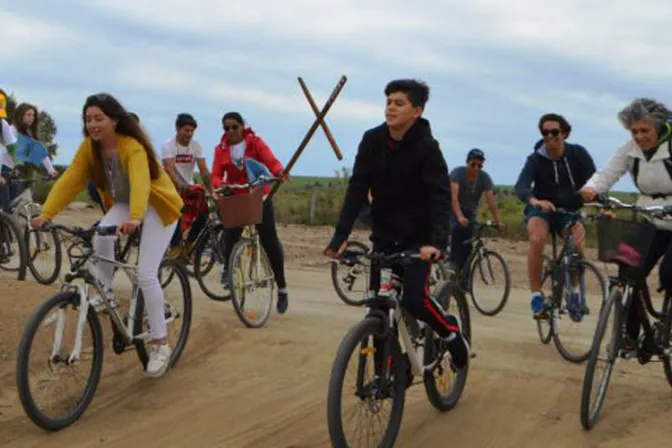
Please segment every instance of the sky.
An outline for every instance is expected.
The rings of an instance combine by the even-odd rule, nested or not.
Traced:
[[[428,83],[432,91],[424,113],[451,169],[463,164],[469,148],[478,147],[486,151],[486,168],[496,184],[512,185],[538,137],[537,121],[544,112],[563,114],[574,127],[569,141],[585,145],[598,166],[605,164],[613,152],[630,137],[617,120],[617,113],[636,97],[651,97],[672,105],[672,2],[668,0],[555,0],[424,0],[415,4],[399,0],[284,0],[280,2],[253,0],[60,0],[54,3],[41,0],[0,0],[3,39],[0,45],[0,88],[51,113],[58,126],[58,164],[68,164],[81,139],[81,109],[87,95],[108,91],[139,116],[157,148],[174,134],[175,115],[188,111],[199,121],[196,136],[210,160],[221,135],[221,116],[228,111],[239,111],[252,129],[265,139],[282,163],[287,163],[315,119],[296,79],[302,76],[320,109],[343,74],[348,81],[325,119],[345,157],[339,163],[322,131],[318,129],[294,167],[293,174],[331,176],[342,167],[351,167],[363,132],[384,122],[384,85],[394,78],[418,78]],[[615,188],[633,190],[628,175]]]

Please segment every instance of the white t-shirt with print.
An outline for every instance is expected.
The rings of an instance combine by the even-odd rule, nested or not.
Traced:
[[[178,177],[187,184],[194,185],[194,171],[196,160],[205,158],[200,143],[196,140],[192,138],[188,146],[183,146],[176,141],[176,137],[174,136],[163,144],[161,148],[162,154],[162,160],[175,158],[175,170]]]
[[[0,164],[8,167],[9,168],[14,168],[14,163],[12,158],[6,147],[7,146],[17,143],[17,138],[14,127],[9,125],[4,119],[0,119],[0,124],[2,127],[2,136],[0,139]]]

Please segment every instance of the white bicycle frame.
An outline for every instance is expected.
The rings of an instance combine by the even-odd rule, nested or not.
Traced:
[[[83,286],[62,280],[63,284],[62,289],[76,292],[79,297],[79,309],[74,348],[68,359],[68,364],[79,360],[81,353],[83,332],[87,320],[89,304],[89,292],[91,285],[98,292],[103,299],[108,313],[117,329],[126,339],[126,344],[130,344],[136,339],[140,339],[146,343],[149,339],[149,335],[146,331],[138,335],[133,334],[138,293],[137,274],[137,266],[123,263],[94,254],[92,249],[86,248],[83,256],[90,256],[84,267],[92,274],[95,281],[93,285],[85,281]],[[119,268],[121,268],[132,283],[132,289],[127,322],[125,326],[116,309],[111,306],[109,297],[105,293],[101,283],[96,275],[97,267],[100,262],[108,262]],[[52,359],[60,352],[66,320],[65,309],[59,308],[57,318],[57,325],[54,346],[52,352]],[[176,313],[171,309],[170,317],[166,321],[167,325],[174,321]],[[78,272],[71,269],[68,274],[73,275]],[[44,323],[52,323],[49,321]]]

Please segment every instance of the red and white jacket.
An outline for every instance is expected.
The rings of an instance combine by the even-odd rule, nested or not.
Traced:
[[[248,182],[247,172],[244,166],[240,169],[234,164],[232,159],[227,136],[223,134],[220,144],[215,147],[215,153],[211,172],[213,188],[217,188],[224,184],[243,184]],[[283,165],[278,161],[269,147],[261,137],[257,136],[251,128],[245,128],[243,131],[243,139],[245,143],[245,150],[244,157],[253,159],[265,165],[274,176],[280,176],[284,169]],[[247,190],[237,189],[232,191],[235,194],[243,194]],[[268,194],[271,189],[270,185],[263,187],[264,194]]]

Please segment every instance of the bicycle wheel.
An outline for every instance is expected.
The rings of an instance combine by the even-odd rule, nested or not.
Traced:
[[[30,229],[26,226],[24,229],[24,239],[28,254],[28,266],[33,276],[39,284],[50,285],[57,279],[62,267],[62,251],[61,242],[59,234],[56,230],[49,231],[45,231],[37,229]],[[45,259],[46,260],[37,259],[40,254],[47,255],[52,252],[53,247],[53,260]]]
[[[599,316],[599,311],[603,305],[605,296],[605,284],[603,276],[593,264],[586,260],[578,260],[572,264],[572,272],[577,272],[580,276],[580,287],[579,292],[585,299],[586,309],[577,313],[570,314],[567,291],[571,291],[573,286],[565,284],[561,302],[558,306],[553,308],[551,321],[553,338],[555,346],[564,359],[574,363],[580,363],[586,360],[590,353],[592,340],[595,333]]]
[[[582,391],[580,418],[582,426],[588,430],[593,427],[604,402],[607,388],[614,365],[617,358],[620,345],[621,327],[622,293],[619,289],[613,288],[601,311],[599,320],[586,366]],[[601,345],[611,318],[613,318],[612,330],[607,339],[607,344],[605,348],[606,360],[601,354]],[[596,371],[599,363],[604,361],[606,365],[600,375]],[[598,384],[593,384],[595,378],[599,378]]]
[[[274,275],[266,254],[262,247],[257,245],[250,239],[242,238],[234,245],[228,265],[229,285],[231,289],[231,298],[236,313],[243,324],[249,328],[258,328],[263,327],[269,318],[273,301],[274,281]]]
[[[168,367],[174,367],[180,358],[186,346],[190,331],[192,316],[192,294],[188,276],[183,266],[177,260],[167,259],[162,261],[159,267],[159,272],[164,272],[178,281],[171,283],[170,287],[164,290],[164,309],[167,331],[166,342],[172,350]],[[143,294],[141,289],[138,289],[138,299],[134,319],[134,335],[139,335],[147,331],[148,325]],[[134,343],[138,357],[145,371],[149,357],[146,345],[141,339]]]
[[[663,321],[661,339],[660,344],[665,351],[668,351],[672,345],[672,299],[666,291],[663,307]],[[672,368],[670,355],[665,355],[662,360],[664,371],[669,384],[672,386]]]
[[[552,296],[552,273],[551,268],[552,261],[550,257],[544,254],[544,256],[541,285],[542,285],[542,293],[546,299]],[[542,344],[548,344],[552,338],[552,328],[549,313],[549,318],[536,320],[536,323],[538,335]]]
[[[8,215],[4,212],[0,212],[0,270],[11,272],[17,272],[17,279],[21,281],[25,280],[27,272],[28,260],[28,256],[24,238],[20,228],[12,216]],[[12,263],[13,258],[18,254],[18,263]]]
[[[19,397],[22,407],[30,419],[41,428],[53,431],[68,427],[81,417],[93,399],[100,377],[103,360],[103,335],[101,325],[93,307],[88,307],[82,342],[83,351],[85,340],[90,339],[93,345],[90,354],[81,352],[79,359],[73,362],[69,360],[75,341],[76,328],[79,317],[79,295],[73,292],[65,292],[54,296],[42,304],[27,322],[18,347],[17,356],[16,378]],[[73,382],[84,378],[85,382],[82,392],[76,397],[64,397],[56,401],[52,407],[46,407],[39,402],[38,394],[47,390],[60,391],[70,391]],[[31,352],[37,348],[39,340],[35,335],[46,326],[45,337],[49,342],[38,359],[31,359]],[[46,367],[46,372],[31,379],[31,371]],[[90,363],[90,367],[76,375],[80,365]],[[60,372],[70,373],[65,377],[56,378]],[[74,324],[75,328],[68,330],[66,324]],[[53,381],[53,387],[45,387],[50,381]],[[88,338],[86,332],[87,328],[91,332]],[[56,415],[48,413],[53,409]],[[69,310],[74,312],[67,316]]]
[[[363,446],[392,447],[399,433],[405,400],[406,368],[398,342],[394,339],[386,339],[382,337],[385,330],[384,322],[380,318],[370,317],[361,321],[349,330],[339,346],[330,375],[327,403],[327,420],[332,447]],[[391,373],[388,387],[383,389],[380,382],[382,365],[389,363]],[[381,362],[377,353],[386,342],[390,347],[388,359]],[[379,427],[382,434],[372,434]],[[354,423],[354,429],[345,426]]]
[[[458,402],[465,388],[469,367],[469,360],[463,369],[457,369],[450,360],[444,357],[431,371],[426,371],[423,379],[426,393],[431,404],[440,411],[447,411],[452,409]],[[436,292],[434,296],[446,313],[454,315],[458,318],[463,335],[471,345],[470,317],[468,303],[462,290],[452,283],[443,283]],[[430,365],[436,361],[440,350],[437,348],[438,336],[436,337],[431,327],[425,325],[424,358],[424,365]],[[453,387],[443,387],[447,384]]]
[[[231,298],[231,294],[223,285],[223,280],[228,281],[228,275],[223,279],[223,273],[225,270],[226,262],[221,242],[223,241],[224,228],[220,225],[213,227],[203,244],[209,246],[209,252],[204,250],[197,250],[195,261],[195,276],[201,289],[210,299],[218,301],[227,301]],[[209,262],[203,259],[209,256]],[[210,266],[207,270],[203,268]]]
[[[483,252],[475,256],[470,267],[469,290],[471,293],[473,304],[480,313],[487,316],[494,316],[500,312],[507,303],[511,288],[510,275],[507,264],[503,257],[498,253],[484,248]],[[485,286],[483,292],[477,292],[475,286],[476,284],[475,279],[481,279]]]
[[[362,306],[368,291],[370,271],[370,262],[364,255],[369,252],[369,248],[363,243],[356,241],[348,241],[346,247],[344,254],[340,259],[331,261],[331,278],[336,292],[342,301],[351,306]],[[361,280],[355,288],[355,282]]]

